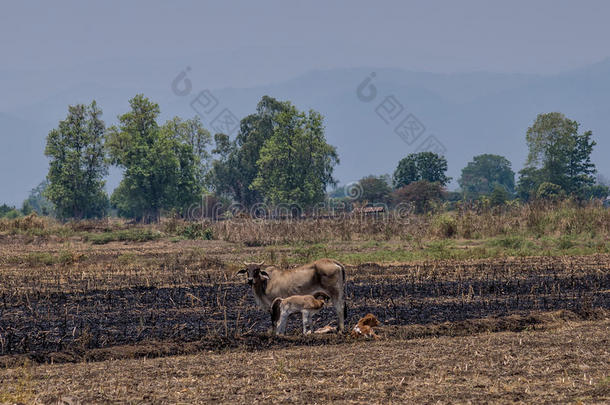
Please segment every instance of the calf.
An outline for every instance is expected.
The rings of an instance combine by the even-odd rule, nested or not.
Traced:
[[[285,334],[287,320],[290,315],[299,312],[302,314],[303,334],[308,334],[312,332],[313,325],[312,322],[312,316],[320,310],[321,310],[325,303],[324,300],[331,297],[323,293],[319,292],[314,295],[296,295],[285,298],[276,298],[273,302],[271,308],[273,328],[277,334]]]

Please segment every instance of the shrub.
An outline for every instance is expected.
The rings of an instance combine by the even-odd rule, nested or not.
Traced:
[[[149,229],[139,228],[131,229],[100,233],[100,234],[90,233],[84,234],[84,239],[94,244],[105,244],[114,241],[121,241],[142,242],[155,240],[163,236],[160,232]]]
[[[57,259],[51,253],[47,252],[30,252],[25,258],[24,262],[31,266],[51,265],[55,264]]]
[[[557,240],[557,247],[562,250],[566,250],[571,248],[575,245],[573,239],[568,236],[563,236]]]
[[[450,238],[456,235],[458,227],[456,218],[449,214],[445,213],[434,217],[433,222],[433,227],[436,235],[445,238]]]
[[[190,223],[181,230],[180,235],[188,239],[194,239],[213,240],[213,231],[211,227],[206,227],[201,223]]]
[[[507,236],[500,238],[496,239],[489,242],[489,245],[495,247],[500,247],[508,249],[512,249],[516,250],[523,247],[525,242],[523,238],[519,236]]]
[[[59,253],[56,262],[63,265],[67,265],[72,264],[76,262],[83,257],[83,255],[73,251],[69,250],[64,250]]]

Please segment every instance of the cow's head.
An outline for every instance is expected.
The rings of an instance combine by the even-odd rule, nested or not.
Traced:
[[[244,262],[245,268],[241,269],[242,270],[237,271],[236,275],[247,274],[247,282],[249,285],[253,285],[255,281],[261,280],[259,281],[269,280],[270,278],[269,274],[264,270],[262,270],[262,266],[265,262],[263,261],[259,263],[252,263]]]

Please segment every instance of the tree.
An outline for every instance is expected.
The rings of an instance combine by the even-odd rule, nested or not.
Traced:
[[[208,149],[212,142],[212,138],[209,131],[204,128],[199,117],[191,119],[184,120],[178,117],[175,117],[168,121],[160,128],[166,137],[174,138],[178,143],[190,145],[196,159],[199,180],[202,182],[210,167],[210,155]]]
[[[469,198],[476,198],[481,195],[489,195],[499,186],[503,187],[507,193],[513,193],[515,186],[514,178],[515,174],[512,169],[510,161],[502,156],[490,154],[483,154],[474,157],[472,161],[468,163],[466,167],[462,169],[461,177],[458,182],[464,193]]]
[[[603,199],[607,198],[610,194],[610,187],[602,184],[598,184],[585,188],[583,194],[585,199]]]
[[[106,144],[112,164],[124,169],[122,181],[111,197],[111,203],[118,209],[119,214],[148,222],[159,221],[161,210],[184,209],[199,198],[202,190],[201,181],[201,158],[193,151],[192,140],[186,136],[202,134],[199,127],[195,122],[194,130],[184,130],[181,120],[173,120],[160,128],[156,121],[160,112],[159,106],[142,95],[136,95],[130,102],[131,110],[119,117],[120,125],[109,129]]]
[[[590,158],[593,148],[597,144],[592,139],[592,131],[587,131],[582,134],[578,133],[579,125],[576,121],[570,120],[560,113],[539,114],[533,125],[528,130],[526,136],[529,152],[525,167],[520,173],[519,187],[520,193],[531,198],[543,182],[548,182],[559,186],[565,193],[581,198],[586,198],[587,190],[595,184],[595,177],[596,169]]]
[[[392,200],[394,204],[399,204],[407,202],[413,204],[416,213],[423,213],[432,209],[434,203],[440,202],[444,196],[444,189],[439,182],[430,183],[430,182],[424,180],[412,182],[407,185],[395,190],[392,194]]]
[[[258,189],[251,186],[259,172],[258,162],[261,149],[267,140],[271,138],[278,125],[277,117],[282,112],[288,111],[290,104],[286,102],[282,102],[268,96],[263,96],[257,105],[257,112],[247,116],[240,121],[240,129],[234,142],[230,141],[228,136],[223,134],[215,135],[216,148],[212,152],[220,157],[212,163],[212,169],[208,178],[208,182],[216,193],[227,196],[248,207],[262,201],[263,197]]]
[[[492,206],[497,206],[505,204],[509,200],[511,196],[505,187],[505,186],[498,184],[497,183],[492,191],[489,195],[489,201]]]
[[[212,161],[211,168],[207,176],[207,183],[217,195],[223,196],[237,200],[245,201],[242,197],[244,194],[244,174],[239,170],[238,161],[238,149],[236,143],[231,141],[228,135],[220,133],[214,135],[215,148],[211,152],[218,157]]]
[[[548,182],[544,182],[540,184],[540,185],[536,193],[536,198],[540,200],[544,200],[555,201],[565,198],[566,194],[564,190],[559,185]]]
[[[524,167],[519,173],[519,180],[517,186],[517,193],[520,198],[524,201],[528,201],[533,199],[536,195],[538,188],[543,182],[543,174],[541,170],[534,167]]]
[[[596,184],[588,188],[585,192],[585,197],[588,199],[594,198],[597,199],[606,199],[610,194],[610,181],[602,174],[598,173],[596,177]]]
[[[389,175],[379,176],[370,175],[361,179],[358,183],[360,187],[361,195],[357,196],[356,201],[365,201],[371,203],[387,203],[389,199],[392,190],[390,186],[390,182]]]
[[[257,176],[249,187],[261,193],[265,200],[273,204],[284,203],[297,205],[303,209],[323,200],[327,186],[337,184],[332,175],[333,169],[339,160],[335,148],[327,143],[324,134],[323,119],[320,114],[312,110],[307,114],[300,112],[288,102],[283,110],[274,117],[276,125],[273,129],[273,135],[264,142],[260,150],[260,156],[257,162]]]
[[[13,206],[9,206],[5,204],[1,204],[3,205],[0,205],[0,218],[13,219],[14,219],[20,216],[22,214]]]
[[[26,200],[24,200],[22,205],[21,212],[24,216],[30,215],[33,211],[33,209],[30,203]]]
[[[27,199],[23,203],[25,208],[26,204],[34,211],[39,215],[54,215],[54,209],[53,205],[45,196],[46,190],[49,184],[48,180],[44,179],[38,186],[31,190],[29,195]]]
[[[410,154],[401,160],[394,174],[393,186],[396,190],[401,187],[417,181],[425,181],[431,183],[437,182],[444,187],[452,179],[445,175],[448,167],[446,158],[438,155],[432,152],[420,152],[422,153]]]
[[[53,203],[58,217],[63,219],[68,218],[80,219],[84,218],[101,217],[106,215],[108,199],[104,189],[105,183],[104,178],[107,174],[108,166],[106,162],[103,144],[104,140],[105,125],[101,118],[102,112],[94,101],[88,106],[82,105],[70,106],[66,120],[59,122],[58,128],[52,130],[48,133],[45,155],[50,157],[48,177],[49,184],[44,195]]]

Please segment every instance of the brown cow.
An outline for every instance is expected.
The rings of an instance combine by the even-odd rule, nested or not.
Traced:
[[[337,313],[340,331],[344,332],[344,324],[347,313],[344,298],[345,270],[344,266],[336,260],[330,259],[321,259],[294,269],[279,269],[272,266],[262,269],[263,262],[259,263],[245,263],[246,268],[240,270],[235,274],[247,274],[247,282],[251,287],[257,304],[266,310],[270,311],[274,298],[285,298],[295,295],[312,295],[322,292],[329,296]]]

